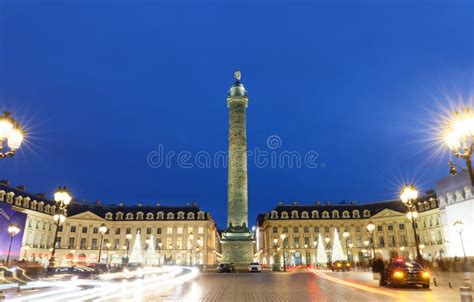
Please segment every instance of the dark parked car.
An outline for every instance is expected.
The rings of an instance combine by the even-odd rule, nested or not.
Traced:
[[[222,273],[225,272],[233,272],[235,268],[233,264],[227,263],[221,263],[218,267],[218,272]]]
[[[351,267],[351,263],[346,261],[341,261],[339,260],[332,263],[331,266],[332,271],[349,271]]]
[[[386,269],[382,275],[381,285],[397,286],[408,285],[420,285],[424,288],[430,288],[430,272],[424,269],[420,264],[415,261],[406,261],[402,258],[397,258],[392,262],[388,265]]]

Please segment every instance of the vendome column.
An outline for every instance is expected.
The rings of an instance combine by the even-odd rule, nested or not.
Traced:
[[[227,103],[229,110],[229,147],[228,170],[228,217],[227,228],[222,234],[222,246],[223,262],[235,263],[236,268],[245,268],[253,259],[253,244],[254,240],[252,231],[248,227],[248,208],[247,153],[246,124],[246,109],[248,105],[248,99],[247,92],[241,82],[241,76],[240,71],[235,71],[234,76],[235,81],[229,91],[227,98]]]

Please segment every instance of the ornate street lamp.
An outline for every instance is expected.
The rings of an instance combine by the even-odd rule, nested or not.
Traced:
[[[346,257],[349,262],[349,252],[348,243],[348,239],[350,235],[350,233],[346,231],[342,233],[342,235],[345,240],[346,250]]]
[[[467,262],[467,258],[464,245],[462,234],[463,230],[463,225],[464,225],[462,221],[459,220],[454,222],[453,226],[455,230],[459,235],[461,243],[464,259],[465,262]]]
[[[369,223],[367,226],[367,229],[370,234],[370,241],[372,248],[372,262],[375,258],[375,248],[374,235],[375,225],[373,223]]]
[[[66,219],[67,213],[67,207],[70,203],[72,199],[71,195],[69,191],[66,186],[62,187],[59,187],[56,191],[54,195],[55,203],[56,206],[55,210],[55,214],[53,215],[53,219],[56,225],[53,242],[53,246],[51,250],[51,257],[49,260],[49,267],[54,267],[55,263],[55,257],[58,234],[60,224],[64,223]]]
[[[161,266],[161,253],[162,245],[163,245],[161,241],[158,243],[159,253],[158,265]]]
[[[111,243],[109,242],[106,243],[107,253],[107,264],[109,265],[110,260],[109,257],[109,252],[111,247]]]
[[[10,255],[13,238],[15,236],[20,232],[20,228],[15,224],[12,224],[8,226],[8,229],[7,229],[10,236],[10,239],[8,252],[6,260],[6,264],[8,267]]]
[[[126,233],[126,238],[127,242],[126,247],[126,261],[128,264],[129,260],[129,252],[130,242],[132,238],[132,234],[128,233],[127,235]]]
[[[466,106],[462,111],[454,112],[447,123],[444,126],[442,132],[442,136],[449,149],[453,152],[454,156],[465,161],[466,168],[461,167],[452,161],[449,162],[450,172],[453,175],[457,175],[456,166],[462,170],[468,172],[471,180],[471,185],[474,186],[474,177],[472,165],[472,157],[474,146],[474,114],[470,108]]]
[[[106,223],[102,223],[100,227],[98,229],[100,234],[100,238],[99,249],[98,258],[97,262],[100,263],[101,261],[101,254],[103,241],[103,237],[105,233],[106,233],[108,229],[105,224]]]
[[[147,265],[147,260],[148,248],[150,244],[151,241],[150,238],[147,237],[145,241],[145,258],[144,261],[145,259],[144,263],[146,267]]]
[[[417,230],[416,220],[418,216],[418,212],[417,212],[415,203],[418,197],[418,192],[413,185],[405,185],[402,190],[400,197],[401,201],[404,203],[408,210],[407,214],[407,218],[411,221],[415,239],[415,246],[417,257],[417,261],[421,264],[423,263],[423,259],[420,250],[419,246],[420,244],[416,228]]]
[[[273,239],[274,247],[274,266],[275,268],[278,262],[277,259],[278,259],[277,250],[278,239],[276,238]]]
[[[14,156],[15,152],[20,146],[22,142],[24,137],[24,133],[20,128],[18,124],[11,116],[10,112],[4,112],[2,116],[0,116],[0,158],[4,158],[8,156]],[[4,152],[3,151],[6,146],[11,150]]]
[[[286,234],[282,233],[280,236],[280,238],[282,242],[282,246],[283,260],[283,271],[286,272],[286,263],[285,250],[285,246],[284,241],[286,237]]]
[[[347,246],[350,248],[351,254],[350,252],[351,256],[350,262],[354,262],[353,250],[353,246],[355,246],[351,243]]]
[[[191,232],[188,237],[189,243],[189,265],[192,266],[192,247],[194,236],[192,232]]]

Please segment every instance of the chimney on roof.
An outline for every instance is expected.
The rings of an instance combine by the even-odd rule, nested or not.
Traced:
[[[138,203],[137,205],[138,207],[142,207],[142,203]]]
[[[156,206],[159,207],[160,207],[160,203],[156,203]]]
[[[190,203],[188,202],[186,202],[186,206],[190,207],[188,206],[190,206]]]
[[[35,194],[39,197],[40,197],[44,199],[48,198],[47,197],[47,194],[45,193],[39,193]]]
[[[9,185],[10,185],[10,180],[6,179],[2,179],[4,180],[0,180],[0,184]]]
[[[326,204],[329,205],[330,203],[330,201],[326,201]]]
[[[95,203],[96,205],[100,205],[101,203],[101,201],[100,200],[96,200]]]
[[[123,207],[124,205],[124,203],[123,202],[119,202],[119,207]]]
[[[196,207],[198,207],[198,204],[196,202],[192,202],[191,205],[191,206]]]
[[[26,191],[26,186],[24,185],[19,185],[16,187],[18,190],[25,191]]]
[[[280,201],[276,204],[281,205],[285,204],[281,201]]]
[[[298,205],[298,202],[297,201],[293,201],[292,204],[293,205]]]
[[[315,204],[316,205],[320,205],[322,203],[320,201],[316,201]]]

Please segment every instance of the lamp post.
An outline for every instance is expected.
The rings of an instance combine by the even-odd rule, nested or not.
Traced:
[[[367,226],[367,229],[370,234],[370,240],[372,248],[372,262],[375,258],[375,248],[374,235],[375,225],[373,223],[369,223]]]
[[[111,243],[109,242],[106,243],[107,253],[107,260],[106,264],[110,265],[108,264],[111,262],[109,258],[109,252],[111,247]]]
[[[49,260],[49,267],[54,267],[55,263],[55,256],[58,234],[60,224],[66,220],[67,211],[67,207],[72,199],[71,195],[68,189],[64,186],[65,187],[59,187],[56,191],[54,195],[55,203],[56,206],[55,211],[53,218],[56,226],[53,241],[53,246],[51,250],[51,257]]]
[[[284,241],[286,237],[286,234],[282,233],[284,234],[281,234],[280,236],[282,243],[283,262],[283,271],[286,272],[286,263],[285,250],[285,246]]]
[[[452,161],[449,162],[450,174],[457,175],[456,166],[462,170],[468,172],[471,181],[471,185],[474,186],[474,177],[472,165],[472,156],[474,148],[474,115],[472,111],[468,106],[462,110],[453,113],[446,123],[441,131],[441,135],[448,147],[452,152],[455,157],[465,161],[465,168],[459,166]]]
[[[276,238],[273,239],[274,247],[274,267],[276,267],[278,262],[277,259],[278,255],[277,257],[277,249],[278,239]]]
[[[23,140],[24,136],[24,132],[20,128],[18,124],[11,116],[10,112],[4,112],[2,116],[0,116],[0,158],[4,158],[8,156],[12,157],[20,146]],[[7,146],[10,150],[6,152],[2,152]]]
[[[147,258],[148,250],[150,243],[151,239],[150,241],[150,238],[147,237],[145,241],[145,266],[147,266]]]
[[[329,247],[330,237],[325,237],[326,247],[326,251],[328,252],[326,252],[328,256],[328,262],[331,263],[332,257],[331,251]]]
[[[346,257],[349,262],[349,252],[348,243],[348,239],[350,235],[350,233],[346,231],[342,233],[342,235],[345,240],[346,250]]]
[[[14,235],[15,236],[20,232],[20,228],[16,225],[14,224],[12,224],[8,226],[8,229],[7,229],[10,236],[10,238],[8,252],[6,260],[6,264],[8,267],[11,250],[11,248]]]
[[[126,234],[126,238],[127,242],[126,247],[126,261],[128,265],[129,259],[129,252],[130,242],[132,238],[132,234],[131,233],[127,233],[129,234]]]
[[[161,241],[158,243],[159,253],[158,265],[161,266],[161,255],[162,243]]]
[[[464,245],[462,234],[463,230],[463,222],[459,220],[454,222],[453,226],[455,230],[459,235],[462,248],[464,259],[465,264],[467,262],[467,258]]]
[[[353,250],[353,246],[355,246],[351,243],[347,246],[350,248],[351,254],[350,252],[351,256],[350,262],[354,262]]]
[[[419,239],[417,234],[417,230],[416,220],[418,216],[418,212],[416,210],[416,205],[415,203],[418,197],[418,192],[413,185],[405,185],[402,190],[400,197],[401,201],[404,203],[408,210],[407,217],[411,222],[414,234],[415,241],[415,245],[417,260],[421,265],[423,263],[423,259],[420,251],[419,244]]]
[[[315,269],[317,265],[317,242],[315,239],[313,242],[313,247],[315,251],[314,264]]]
[[[192,232],[191,232],[188,237],[189,241],[189,265],[192,266],[192,247],[194,236]]]
[[[106,223],[102,223],[98,230],[99,230],[100,235],[100,239],[99,248],[98,258],[97,262],[100,263],[101,261],[101,254],[103,241],[103,237],[105,233],[106,233],[108,229],[105,224]]]

